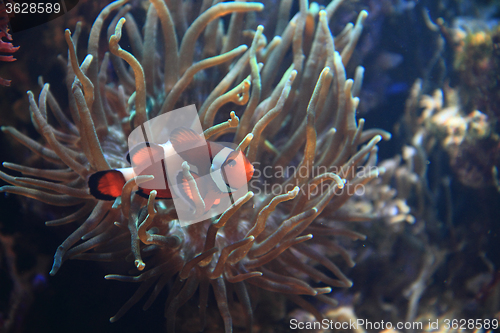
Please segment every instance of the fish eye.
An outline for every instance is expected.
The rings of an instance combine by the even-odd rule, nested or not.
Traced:
[[[228,161],[227,165],[231,166],[232,167],[236,166],[236,160],[234,159],[232,159]]]

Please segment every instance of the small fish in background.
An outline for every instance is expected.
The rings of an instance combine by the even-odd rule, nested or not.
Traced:
[[[389,71],[397,69],[404,61],[403,55],[396,53],[386,51],[382,51],[377,56],[371,69],[368,81],[363,83],[363,88],[359,96],[361,101],[358,108],[359,114],[365,114],[383,105],[387,99],[399,94],[405,93],[409,88],[408,84],[401,82],[393,75],[391,75]]]
[[[397,53],[389,52],[382,52],[376,59],[376,65],[380,70],[379,76],[388,75],[383,73],[396,68],[401,65],[404,59],[402,55]],[[395,95],[399,94],[404,93],[409,90],[409,86],[407,83],[398,81],[394,82],[394,78],[388,77],[384,79],[385,83],[384,85],[385,89],[384,95],[386,98]]]
[[[389,52],[385,51],[380,53],[377,57],[375,61],[376,67],[377,68],[382,71],[385,71],[393,69],[397,67],[402,63],[404,59],[402,55],[397,53]]]
[[[100,200],[114,200],[121,195],[123,187],[128,180],[140,175],[153,175],[154,179],[140,184],[137,194],[148,199],[150,191],[157,190],[156,199],[170,199],[176,197],[180,197],[192,204],[194,200],[189,183],[182,170],[182,163],[187,162],[190,167],[190,172],[194,179],[205,205],[205,213],[213,206],[219,204],[223,196],[242,187],[249,182],[253,175],[254,169],[252,165],[241,151],[232,149],[216,142],[206,141],[191,129],[181,127],[174,130],[166,143],[158,144],[147,142],[142,143],[130,149],[127,159],[133,167],[115,169],[96,172],[89,177],[88,184],[91,195]],[[167,168],[176,175],[173,183],[177,184],[174,189],[169,187],[167,179]],[[211,177],[202,177],[208,175]]]
[[[9,18],[4,1],[0,0],[0,57],[0,61],[8,62],[12,62],[16,60],[13,56],[12,53],[16,52],[20,46],[14,47],[10,41],[12,41],[12,37],[9,33]],[[10,86],[11,81],[0,77],[0,85],[6,86]],[[4,41],[5,37],[8,41]],[[2,55],[4,54],[11,54],[9,55]]]
[[[407,83],[403,82],[397,82],[393,83],[386,88],[385,95],[390,96],[406,93],[410,88],[410,87]]]

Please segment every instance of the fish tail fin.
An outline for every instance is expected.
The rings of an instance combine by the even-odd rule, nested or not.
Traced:
[[[123,187],[126,182],[124,175],[120,171],[116,170],[107,170],[103,171],[99,171],[95,173],[90,176],[88,182],[88,186],[90,190],[91,195],[95,197],[96,199],[110,201],[114,200],[121,195]]]

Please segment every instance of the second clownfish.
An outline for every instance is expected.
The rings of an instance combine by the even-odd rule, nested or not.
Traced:
[[[249,182],[253,175],[254,169],[252,165],[241,151],[232,149],[215,142],[207,141],[194,131],[187,128],[182,127],[174,130],[170,136],[170,140],[163,144],[144,142],[131,149],[127,158],[132,167],[100,171],[91,175],[88,181],[90,192],[94,197],[100,200],[114,200],[122,194],[123,187],[128,180],[140,175],[153,175],[155,179],[140,184],[136,193],[148,199],[151,190],[157,190],[156,199],[170,199],[178,195],[188,201],[193,202],[193,196],[189,184],[182,171],[182,164],[185,160],[190,165],[190,172],[196,182],[197,187],[204,202],[206,211],[220,202],[221,198],[229,192],[237,190]],[[167,177],[167,167],[172,180],[177,186],[172,189],[168,186]]]

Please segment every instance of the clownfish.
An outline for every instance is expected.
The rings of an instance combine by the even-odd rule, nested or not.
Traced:
[[[122,194],[123,187],[128,180],[140,175],[153,175],[155,179],[139,184],[137,194],[148,199],[150,191],[157,190],[156,199],[170,199],[176,197],[181,197],[190,203],[194,202],[190,186],[182,171],[182,163],[187,162],[190,167],[190,172],[194,179],[205,205],[205,211],[218,204],[223,196],[244,186],[251,180],[254,172],[253,166],[241,151],[232,149],[215,142],[207,141],[194,131],[187,128],[181,127],[172,131],[169,140],[163,144],[143,142],[130,149],[127,159],[131,167],[100,171],[91,175],[88,180],[88,185],[91,195],[100,200],[114,200]],[[168,175],[174,175],[170,183],[178,184],[174,188],[170,188],[167,179]],[[169,171],[167,176],[167,167]]]

